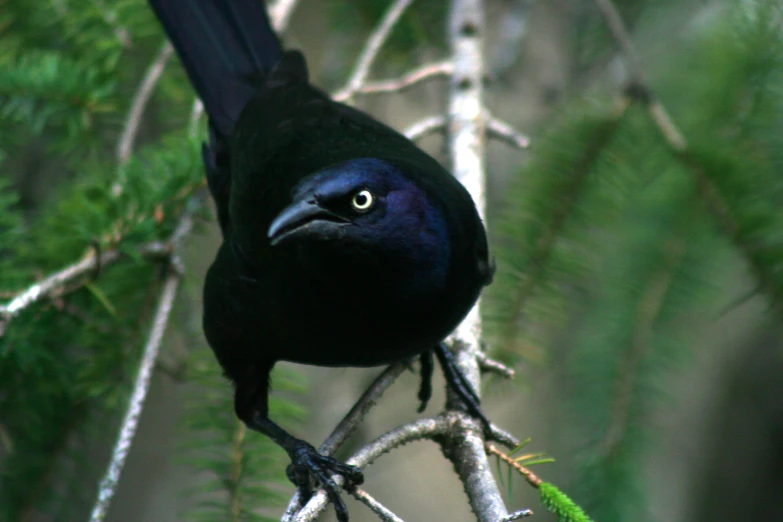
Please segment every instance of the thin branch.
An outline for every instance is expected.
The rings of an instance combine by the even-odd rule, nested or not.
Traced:
[[[448,61],[442,61],[423,65],[398,78],[393,79],[368,82],[361,85],[353,92],[347,87],[334,94],[333,98],[338,101],[347,101],[354,95],[363,95],[400,92],[426,80],[438,77],[445,77],[451,75],[454,69],[453,64]]]
[[[154,89],[162,75],[166,64],[173,52],[173,48],[167,40],[163,45],[156,57],[148,68],[136,92],[125,122],[121,136],[117,146],[117,161],[120,166],[125,165],[130,157],[144,112]]]
[[[363,503],[373,511],[379,518],[383,522],[405,522],[362,489],[357,487],[351,493],[355,498]]]
[[[447,119],[444,115],[436,115],[434,116],[430,116],[415,123],[403,131],[403,134],[409,139],[413,141],[417,141],[427,136],[436,132],[446,131]]]
[[[502,377],[509,379],[515,379],[515,370],[499,362],[489,358],[484,351],[480,351],[476,354],[478,361],[480,371],[494,373]]]
[[[273,26],[278,35],[287,29],[292,14],[297,5],[298,0],[277,0],[274,4],[268,7],[268,12]]]
[[[421,419],[396,428],[382,435],[357,451],[346,463],[357,466],[363,469],[373,463],[381,456],[400,446],[417,440],[428,439],[433,440],[446,435],[458,418],[466,416],[463,412],[449,412],[434,418]],[[315,493],[301,510],[296,511],[296,507],[289,506],[280,522],[309,522],[314,520],[320,515],[327,505],[327,495],[322,489]],[[331,478],[339,485],[343,485],[343,476],[336,475]]]
[[[641,60],[635,49],[629,34],[616,7],[611,0],[593,0],[601,12],[612,34],[627,62],[631,71],[629,94],[642,98],[647,104],[653,119],[666,140],[675,151],[682,152],[687,148],[687,142],[666,110],[653,95],[646,77]]]
[[[525,149],[529,147],[530,141],[528,137],[522,134],[510,124],[493,116],[489,115],[486,122],[488,136],[505,142],[518,149]]]
[[[99,259],[95,250],[91,250],[79,261],[51,275],[39,282],[18,293],[11,301],[4,305],[0,306],[0,338],[4,335],[11,320],[17,316],[25,309],[43,299],[58,294],[67,284],[76,279],[96,270],[99,263],[103,266],[112,263],[120,258],[120,252],[112,250],[101,254]]]
[[[100,522],[105,518],[111,501],[115,493],[119,478],[135,434],[149,387],[150,381],[176,293],[180,282],[179,274],[172,272],[166,279],[161,294],[148,341],[145,348],[127,411],[106,472],[99,486],[98,498],[90,516],[90,522]]]
[[[73,282],[108,266],[123,258],[123,253],[115,249],[101,252],[96,249],[90,249],[82,259],[48,276],[42,280],[17,293],[6,305],[0,305],[0,338],[4,335],[10,322],[27,308],[45,299],[59,296],[75,289],[67,287]],[[164,257],[171,254],[171,244],[155,241],[142,246],[139,250],[140,254],[154,258]]]
[[[319,448],[320,453],[326,455],[333,455],[356,428],[370,410],[374,406],[384,393],[406,369],[405,363],[400,362],[390,366],[378,376]]]
[[[377,402],[386,390],[406,369],[405,363],[398,363],[390,366],[376,378],[351,409],[321,445],[318,450],[321,454],[328,455],[334,454],[360,423],[368,412]],[[297,490],[290,500],[285,512],[294,514],[300,505],[301,499]]]
[[[198,203],[198,197],[191,200],[170,240],[172,245],[171,249],[172,269],[164,282],[147,341],[127,409],[105,474],[99,485],[98,496],[90,517],[90,522],[100,522],[105,518],[111,501],[116,491],[117,485],[135,434],[142,411],[165,331],[181,279],[181,274],[177,268],[180,263],[178,260],[183,240],[192,229],[192,215]]]
[[[533,511],[529,509],[522,509],[524,510],[517,511],[502,519],[498,522],[511,522],[534,515]]]
[[[341,92],[346,92],[344,100],[348,103],[351,102],[356,92],[358,92],[365,83],[371,67],[379,51],[388,38],[394,26],[398,21],[406,9],[412,2],[412,0],[395,0],[391,7],[387,10],[378,26],[368,39],[346,86]]]
[[[486,448],[488,452],[497,456],[507,464],[521,474],[530,485],[537,489],[538,489],[543,481],[527,468],[522,465],[510,456],[500,450],[491,443],[487,443]]]
[[[188,131],[191,136],[195,135],[198,129],[198,124],[200,119],[204,112],[204,107],[203,103],[197,96],[192,105],[191,112],[189,119]]]

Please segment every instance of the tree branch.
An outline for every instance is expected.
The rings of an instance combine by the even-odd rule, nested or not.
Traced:
[[[333,98],[338,101],[348,101],[352,96],[360,94],[366,95],[370,94],[391,93],[400,92],[426,80],[438,77],[447,77],[453,73],[453,64],[448,61],[442,61],[423,65],[396,79],[382,80],[361,84],[352,92],[347,86],[334,94]]]
[[[125,122],[122,133],[117,146],[117,161],[120,166],[124,166],[129,159],[135,142],[143,115],[155,87],[162,76],[166,64],[173,52],[173,48],[167,40],[163,45],[155,58],[148,68],[136,92]]]
[[[371,67],[379,51],[388,38],[392,29],[409,5],[411,4],[412,0],[396,0],[386,12],[376,30],[370,35],[347,84],[340,92],[343,93],[345,103],[351,103],[355,94],[365,83]]]
[[[90,522],[100,522],[105,518],[111,501],[115,493],[120,476],[137,428],[159,352],[170,314],[182,276],[179,256],[183,241],[192,228],[192,215],[198,204],[196,196],[187,208],[170,240],[170,250],[171,270],[164,283],[150,330],[127,409],[105,474],[98,487],[98,496],[90,517]]]
[[[0,306],[0,338],[4,335],[11,321],[27,308],[47,298],[58,297],[81,286],[77,284],[76,288],[67,288],[69,284],[114,263],[124,256],[119,250],[114,249],[102,252],[95,248],[91,248],[82,259],[50,275],[25,289],[14,294],[13,298],[5,304]],[[143,246],[139,250],[140,254],[154,258],[164,257],[170,255],[170,244],[156,241]]]
[[[489,114],[486,117],[487,133],[489,137],[501,140],[518,149],[525,149],[529,147],[530,143],[529,138],[519,132],[510,124]]]
[[[448,30],[455,71],[450,83],[449,123],[448,127],[449,147],[454,175],[460,180],[470,193],[483,219],[485,211],[485,173],[484,166],[485,140],[484,109],[482,100],[484,67],[483,54],[484,15],[482,0],[452,0]],[[442,446],[443,454],[451,460],[465,488],[471,507],[479,522],[495,522],[509,515],[491,472],[485,451],[482,431],[477,420],[464,416]],[[458,365],[476,391],[480,391],[480,373],[477,355],[481,345],[480,303],[477,303],[451,337],[451,345],[456,351]],[[459,398],[449,389],[447,407],[458,407]]]
[[[447,119],[445,115],[435,115],[423,119],[412,125],[403,131],[403,134],[409,139],[413,141],[417,141],[433,133],[443,131],[446,129]]]
[[[356,499],[362,502],[372,510],[379,518],[382,522],[405,522],[363,490],[357,487],[351,493]]]
[[[105,518],[111,501],[113,497],[139,421],[149,387],[150,381],[165,330],[168,323],[168,319],[180,281],[180,277],[176,272],[172,272],[167,278],[163,287],[148,341],[146,345],[127,411],[123,420],[119,436],[116,442],[108,468],[100,484],[97,501],[93,508],[90,518],[90,522],[100,522]]]
[[[417,420],[394,429],[382,435],[359,450],[350,458],[346,462],[364,469],[384,454],[389,452],[393,449],[413,441],[425,439],[435,440],[438,436],[444,436],[458,413],[450,412],[437,417]],[[316,519],[324,510],[328,501],[325,491],[321,489],[311,497],[307,503],[301,510],[297,511],[295,506],[289,505],[280,522],[310,522]],[[336,475],[331,478],[339,485],[343,485],[343,476]]]

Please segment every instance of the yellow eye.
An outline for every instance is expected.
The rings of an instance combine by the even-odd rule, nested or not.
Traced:
[[[369,210],[374,204],[374,197],[372,193],[368,190],[364,189],[356,193],[351,200],[351,204],[354,210],[358,212],[365,212]]]

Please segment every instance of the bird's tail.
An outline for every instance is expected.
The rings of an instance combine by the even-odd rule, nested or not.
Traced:
[[[262,76],[273,68],[282,56],[281,44],[271,25],[261,0],[149,0],[151,5],[178,54],[190,80],[202,101],[212,124],[220,134],[228,135],[239,115],[256,90],[254,86]]]

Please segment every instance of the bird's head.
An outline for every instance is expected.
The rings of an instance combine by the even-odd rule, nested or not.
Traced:
[[[295,244],[325,247],[337,255],[344,252],[356,259],[381,258],[386,265],[397,265],[406,269],[427,269],[426,277],[444,281],[448,269],[450,252],[449,234],[443,212],[432,196],[395,166],[387,162],[370,158],[360,158],[351,160],[316,172],[299,182],[293,191],[291,201],[274,219],[268,229],[268,239],[273,247]]]

